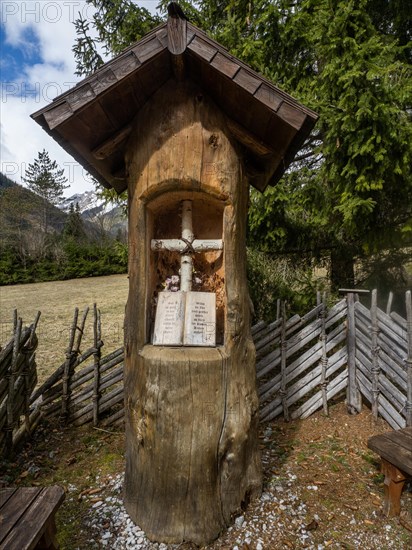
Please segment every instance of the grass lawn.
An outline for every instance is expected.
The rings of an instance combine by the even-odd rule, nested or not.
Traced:
[[[12,331],[13,310],[17,308],[18,314],[23,320],[23,325],[30,325],[39,309],[41,316],[38,329],[39,345],[36,356],[39,381],[44,381],[64,360],[75,307],[80,309],[80,318],[84,308],[88,306],[92,309],[95,302],[101,311],[102,325],[102,336],[104,343],[102,354],[107,354],[123,345],[123,322],[128,290],[128,279],[126,274],[103,277],[89,278],[0,287],[0,345],[4,346],[11,337]],[[92,345],[92,316],[90,311],[81,349],[86,349]]]

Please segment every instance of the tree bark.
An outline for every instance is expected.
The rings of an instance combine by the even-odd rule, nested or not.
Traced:
[[[339,290],[339,288],[346,288],[353,289],[355,284],[354,261],[354,257],[350,252],[343,249],[337,249],[331,251],[331,283],[332,291],[335,292]]]
[[[248,189],[241,158],[231,142],[224,117],[212,102],[193,86],[169,81],[139,113],[128,148],[129,188],[129,272],[130,283],[125,325],[125,374],[126,452],[125,504],[129,514],[151,539],[168,543],[190,541],[202,545],[214,539],[231,523],[234,514],[261,492],[261,470],[258,440],[258,400],[256,391],[255,352],[250,332],[250,317],[246,273],[246,251],[245,242]],[[173,347],[151,346],[150,341],[150,305],[155,287],[156,271],[150,246],[158,216],[172,201],[193,200],[195,233],[199,209],[215,207],[222,212],[223,264],[219,267],[219,251],[205,253],[224,283],[224,344],[215,348]]]

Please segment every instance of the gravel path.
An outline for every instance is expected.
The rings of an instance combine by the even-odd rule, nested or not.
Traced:
[[[349,548],[378,550],[386,548],[391,549],[412,548],[393,536],[392,526],[389,522],[383,526],[383,532],[371,536],[364,528],[363,524],[359,524],[350,513],[345,514],[345,519],[353,528],[351,540],[343,543],[329,539],[319,543],[313,541],[313,534],[322,518],[315,514],[311,523],[307,523],[307,506],[299,496],[298,483],[295,474],[289,473],[287,478],[279,479],[269,486],[259,499],[246,514],[237,517],[233,526],[213,545],[206,548],[226,548],[234,550],[254,549],[258,550],[282,548],[303,548],[321,550],[328,548]],[[86,527],[92,536],[88,542],[99,548],[109,548],[115,550],[162,550],[182,548],[182,545],[169,545],[150,542],[141,529],[132,522],[123,506],[121,497],[123,476],[119,475],[109,479],[106,492],[108,495],[92,505],[86,520]],[[308,489],[316,491],[318,487],[314,485]],[[184,548],[191,548],[190,544]]]

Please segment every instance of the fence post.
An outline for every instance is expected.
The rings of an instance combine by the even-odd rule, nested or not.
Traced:
[[[31,430],[30,419],[30,403],[31,389],[29,385],[30,365],[30,360],[33,355],[35,350],[37,347],[37,341],[36,330],[41,314],[38,310],[34,322],[31,326],[31,330],[29,339],[23,351],[25,355],[24,362],[24,368],[22,374],[24,381],[25,403],[25,428],[26,434],[30,434]]]
[[[72,372],[72,364],[75,353],[73,349],[77,327],[79,309],[75,308],[74,318],[72,323],[70,335],[69,344],[66,354],[66,360],[64,365],[63,380],[62,404],[61,411],[61,417],[63,421],[67,421],[69,410],[68,410],[70,394],[70,381]]]
[[[30,434],[30,405],[29,407],[30,395],[29,376],[30,358],[32,351],[33,332],[32,332],[29,340],[26,344],[22,349],[22,353],[24,358],[23,363],[21,374],[23,380],[24,402],[24,423],[26,434]]]
[[[407,390],[406,413],[406,426],[412,426],[412,304],[411,291],[406,291],[406,309],[407,331],[408,353],[407,359],[405,361],[407,368]]]
[[[392,307],[393,299],[394,295],[392,291],[390,291],[388,297],[388,299],[386,309],[386,314],[389,315],[390,315]]]
[[[281,301],[278,297],[277,301],[276,316],[276,320],[279,320],[281,313]]]
[[[322,345],[321,370],[321,388],[324,414],[328,417],[328,409],[327,388],[328,382],[326,376],[326,372],[328,364],[327,350],[326,343],[327,345],[326,324],[327,309],[326,300],[326,293],[323,293],[322,299],[321,322],[321,335],[320,337]]]
[[[347,341],[348,365],[348,376],[347,399],[347,407],[348,413],[353,415],[361,412],[362,404],[362,398],[358,387],[357,380],[356,353],[356,331],[355,308],[355,291],[349,291],[347,294],[347,320],[348,324]]]
[[[17,364],[19,356],[21,334],[22,330],[22,319],[18,318],[14,323],[15,328],[14,333],[14,338],[12,356],[8,385],[7,410],[6,445],[6,453],[11,454],[13,447],[13,433],[16,421],[14,408],[15,406],[15,377],[17,368]]]
[[[96,427],[99,421],[99,411],[100,389],[100,369],[101,349],[100,345],[101,337],[101,330],[100,313],[95,302],[94,307],[94,351],[93,355],[94,359],[94,377],[93,400],[93,425]]]
[[[289,420],[289,413],[287,401],[286,374],[286,354],[287,350],[286,329],[286,305],[284,300],[282,303],[282,315],[281,338],[281,385],[279,393],[282,399],[283,411],[285,421],[288,422]]]
[[[372,413],[374,421],[378,419],[379,405],[379,392],[380,394],[379,381],[380,368],[379,361],[379,353],[378,338],[379,330],[377,316],[377,291],[375,288],[372,292],[371,309],[371,334],[372,338],[371,347],[372,364],[371,368],[372,380]]]

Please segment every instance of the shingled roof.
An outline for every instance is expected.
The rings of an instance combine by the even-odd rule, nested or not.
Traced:
[[[234,137],[244,148],[250,183],[263,192],[268,184],[273,185],[278,181],[309,134],[317,119],[316,113],[303,106],[232,55],[224,48],[186,20],[169,16],[168,21],[158,27],[67,92],[55,98],[51,104],[33,114],[33,118],[70,154],[90,173],[107,188],[113,187],[121,193],[127,186],[124,162],[124,152],[133,121],[140,109],[157,90],[171,78],[190,79],[209,95],[226,115],[229,129]]]

